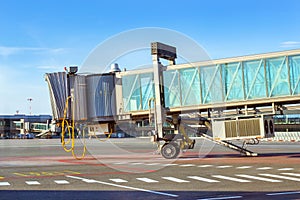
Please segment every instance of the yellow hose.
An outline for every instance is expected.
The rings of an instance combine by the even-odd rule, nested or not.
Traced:
[[[62,126],[61,141],[63,149],[67,152],[72,152],[73,157],[78,160],[80,160],[84,158],[85,156],[86,150],[85,135],[83,130],[83,141],[84,139],[83,148],[83,152],[81,156],[79,158],[75,153],[75,122],[74,118],[75,110],[75,106],[73,106],[72,115],[72,124],[70,125],[68,121],[69,120],[66,120],[68,108],[69,100],[73,98],[70,95],[66,100],[65,106],[63,119],[62,122]],[[67,129],[69,136],[69,137],[68,141],[65,141],[65,131],[66,133],[65,127],[65,123],[67,128]],[[66,145],[70,144],[71,141],[71,147],[69,148],[66,147]]]
[[[109,138],[110,140],[110,138],[112,134],[112,130],[111,130],[108,136],[106,137],[108,138],[102,139],[98,138],[96,134],[91,135],[93,136],[98,140],[101,142],[106,142]]]

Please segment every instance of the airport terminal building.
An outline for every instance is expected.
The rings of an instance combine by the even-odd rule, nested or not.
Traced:
[[[31,115],[17,114],[15,115],[0,115],[0,138],[3,139],[18,138],[18,135],[20,138],[20,134],[24,134],[25,135],[29,133],[36,135],[44,131],[49,130],[50,122],[51,124],[52,116],[50,115]]]

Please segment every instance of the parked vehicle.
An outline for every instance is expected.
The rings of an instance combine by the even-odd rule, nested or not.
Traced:
[[[34,139],[35,137],[36,136],[32,133],[26,133],[25,135],[23,134],[18,134],[17,137],[19,139]]]

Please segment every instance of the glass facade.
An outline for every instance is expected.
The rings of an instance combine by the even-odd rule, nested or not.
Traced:
[[[227,63],[221,65],[222,71],[222,75],[223,81],[222,79],[223,84],[225,97],[224,98],[225,101],[238,100],[242,100],[244,97],[242,87],[243,89],[243,80],[242,82],[243,77],[243,73],[241,65],[241,63]]]
[[[146,73],[144,74],[137,74],[125,76],[122,77],[122,90],[123,96],[124,110],[125,112],[132,111],[144,110],[148,110],[149,108],[148,102],[151,97],[154,97],[153,75],[152,73]]]
[[[180,76],[181,96],[181,106],[197,105],[201,103],[200,94],[200,85],[199,68],[188,68],[184,69],[180,69],[179,72]]]
[[[168,70],[170,71],[165,71],[163,72],[164,82],[165,101],[165,106],[168,107],[177,107],[181,105],[181,96],[179,92],[180,91],[181,91],[179,79],[179,74],[177,70]]]
[[[290,68],[290,76],[291,90],[291,94],[294,95],[300,94],[300,60],[300,55],[296,56],[292,56],[288,58],[290,59],[288,60]]]
[[[264,65],[264,61],[262,60],[254,60],[250,61],[247,61],[243,63],[244,77],[244,86],[245,94],[244,98],[245,100],[259,98],[266,97],[267,93],[266,92],[266,83]],[[255,77],[257,78],[252,78]]]
[[[222,88],[221,66],[219,65],[215,65],[213,66],[209,66],[201,67],[200,70],[200,84],[202,101],[200,102],[203,104],[214,103],[221,102],[224,96]]]
[[[277,58],[265,59],[266,65],[266,78],[268,90],[268,96],[271,97],[278,96],[282,96],[290,94],[289,81],[289,72],[286,60],[286,57],[281,57]]]
[[[216,103],[224,103],[228,102],[276,97],[294,95],[300,94],[300,55],[294,55],[292,56],[283,56],[271,58],[265,58],[238,62],[224,63],[209,66],[187,67],[180,69],[163,71],[164,82],[165,106],[171,108]],[[148,100],[154,96],[153,77],[153,73],[143,73],[145,74],[125,75],[122,77],[123,97],[124,108],[126,112],[131,111],[149,110]]]

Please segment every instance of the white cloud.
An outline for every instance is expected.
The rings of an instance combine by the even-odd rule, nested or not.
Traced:
[[[52,53],[62,53],[66,52],[66,48],[56,48],[52,49],[47,49]]]
[[[280,45],[280,47],[284,48],[288,48],[299,47],[300,46],[300,42],[296,41],[285,41],[287,42],[282,42]]]
[[[5,56],[5,57],[16,54],[23,52],[43,52],[55,54],[58,53],[62,53],[67,50],[64,48],[49,48],[31,47],[14,47],[4,46],[0,46],[0,56]]]
[[[61,66],[57,66],[47,65],[49,66],[46,65],[44,66],[37,66],[37,69],[48,70],[58,70],[63,68]]]

